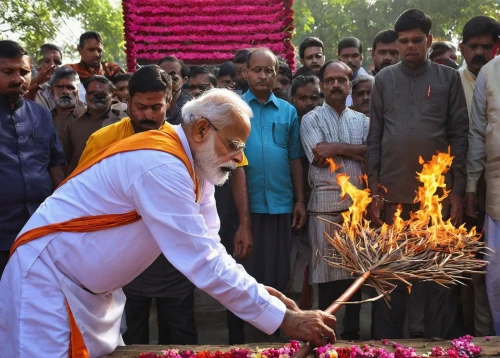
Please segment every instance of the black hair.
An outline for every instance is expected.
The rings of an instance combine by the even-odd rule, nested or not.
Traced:
[[[250,54],[253,51],[250,49],[240,49],[242,50],[238,50],[235,55],[232,62],[238,64],[248,63],[247,62],[248,58]]]
[[[329,65],[335,63],[343,65],[347,69],[351,71],[350,78],[352,75],[352,69],[347,65],[343,62],[335,59],[336,60],[331,60],[326,62],[321,68],[318,74],[318,79],[319,77],[320,82],[323,82],[324,77],[324,73]]]
[[[407,31],[412,30],[417,28],[421,30],[427,35],[429,35],[431,30],[432,25],[432,21],[430,17],[420,10],[416,9],[408,9],[401,14],[398,18],[395,23],[395,31],[398,33],[402,31]]]
[[[104,76],[98,75],[93,75],[84,81],[82,81],[85,89],[87,92],[88,87],[91,83],[96,81],[104,84],[108,84],[109,90],[111,91],[115,88],[112,82]]]
[[[93,31],[86,31],[88,32],[84,32],[80,37],[79,42],[79,46],[80,48],[84,48],[85,42],[86,40],[93,39],[97,40],[98,42],[102,44],[103,42],[102,38],[99,32]]]
[[[196,66],[191,69],[190,74],[190,78],[196,77],[197,76],[201,74],[206,74],[208,77],[211,84],[215,87],[217,87],[217,81],[215,77],[211,71],[207,66]]]
[[[29,56],[29,54],[27,50],[23,48],[20,44],[14,41],[8,40],[1,40],[0,43],[0,58],[7,58],[12,59],[16,58],[18,59],[23,57],[24,56]]]
[[[129,81],[132,76],[132,73],[122,73],[124,74],[119,74],[115,75],[112,79],[113,84],[116,86],[117,83],[120,82],[125,81]]]
[[[157,92],[164,92],[168,102],[172,97],[172,84],[171,77],[162,69],[157,65],[146,65],[143,66],[133,74],[129,81],[129,94],[132,98],[136,93]]]
[[[456,48],[451,43],[446,41],[441,41],[443,42],[434,42],[431,46],[431,51],[429,57],[431,60],[446,53],[447,51],[452,50],[456,52]]]
[[[179,63],[181,67],[181,74],[182,78],[185,78],[190,76],[190,70],[188,66],[184,64],[184,62],[183,61],[178,59],[174,56],[166,56],[162,58],[161,58],[158,64],[160,67],[162,63],[166,62],[170,62]]]
[[[251,50],[250,54],[248,56],[246,63],[247,68],[250,68],[250,62],[251,58],[256,52],[263,51],[267,52],[273,56],[275,60],[275,69],[277,73],[279,70],[279,61],[277,57],[270,49],[263,47],[260,48],[256,48]]]
[[[278,70],[278,74],[284,75],[284,76],[288,77],[291,82],[292,80],[292,72],[288,65],[285,63],[280,63],[279,66]]]
[[[40,46],[39,51],[40,60],[41,60],[47,51],[55,51],[59,52],[62,61],[63,56],[62,51],[57,45],[47,43]]]
[[[64,78],[71,77],[77,82],[79,83],[79,78],[78,74],[73,68],[67,67],[59,67],[52,75],[49,81],[48,80],[48,85],[51,87],[56,82]]]
[[[492,18],[484,16],[476,16],[467,22],[464,27],[462,33],[462,43],[466,43],[470,39],[477,36],[491,34],[493,41],[496,42],[500,33],[500,23],[496,21]]]
[[[324,45],[322,41],[319,38],[315,37],[309,37],[305,39],[304,39],[300,45],[299,48],[299,55],[300,59],[304,59],[305,54],[305,50],[310,47],[321,47],[321,48],[324,53]]]
[[[217,78],[228,75],[232,78],[234,77],[234,71],[233,62],[229,61],[224,63],[220,66],[219,71],[217,75]]]
[[[318,80],[318,77],[314,76],[298,76],[291,82],[290,93],[291,97],[293,97],[296,93],[298,89],[299,88],[306,85],[310,83],[315,84],[317,84]]]
[[[361,55],[362,53],[362,45],[359,39],[358,39],[354,37],[346,37],[348,38],[344,38],[339,42],[337,50],[337,55],[338,53],[339,57],[343,49],[348,48],[357,48]]]
[[[397,41],[397,32],[389,29],[390,30],[384,30],[379,32],[374,39],[372,47],[372,50],[375,51],[376,49],[377,44],[381,42],[385,44],[388,44]]]

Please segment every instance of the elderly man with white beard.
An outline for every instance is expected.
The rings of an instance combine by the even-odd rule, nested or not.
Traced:
[[[51,111],[52,116],[58,137],[60,137],[66,130],[71,121],[79,117],[85,113],[86,109],[81,103],[78,98],[78,88],[80,87],[80,83],[78,75],[76,71],[70,68],[59,67],[54,73],[48,83],[48,86],[50,90],[50,98],[55,102],[55,107]]]
[[[290,338],[309,341],[316,345],[323,345],[336,338],[331,328],[335,323],[334,317],[318,311],[300,311],[293,302],[274,289],[259,284],[236,263],[220,244],[218,235],[219,223],[213,195],[214,186],[226,182],[229,174],[242,160],[242,151],[250,131],[251,109],[235,94],[225,89],[214,89],[185,105],[183,112],[183,124],[136,134],[114,144],[83,161],[65,182],[39,208],[24,227],[11,249],[11,257],[0,282],[0,357],[97,357],[109,354],[122,342],[119,331],[124,302],[122,287],[148,267],[161,253],[193,283],[213,296],[238,316],[270,335],[280,327]],[[166,112],[166,99],[157,110]]]

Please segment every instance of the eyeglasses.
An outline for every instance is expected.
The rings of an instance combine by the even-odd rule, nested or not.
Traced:
[[[241,141],[228,138],[213,124],[211,120],[210,120],[206,117],[201,117],[201,119],[205,119],[214,130],[224,144],[226,148],[231,154],[231,156],[233,156],[242,153],[245,148],[245,143]],[[196,116],[191,115],[191,119]]]

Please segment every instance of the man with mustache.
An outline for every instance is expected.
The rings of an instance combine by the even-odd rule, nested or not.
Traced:
[[[445,220],[450,219],[455,226],[462,222],[462,197],[464,193],[466,178],[465,161],[468,145],[468,116],[462,84],[458,72],[448,67],[432,63],[426,56],[433,40],[430,32],[432,24],[431,18],[418,9],[409,9],[402,13],[395,23],[395,30],[398,35],[398,48],[402,61],[395,65],[384,68],[377,74],[371,94],[370,115],[370,129],[368,137],[367,171],[369,187],[373,200],[369,209],[373,224],[393,223],[394,214],[401,204],[401,218],[409,219],[409,212],[418,209],[420,203],[414,203],[415,193],[420,185],[415,173],[421,171],[420,156],[428,162],[436,152],[447,152],[449,147],[454,160],[445,178],[446,189],[451,191],[443,204],[443,216]],[[434,283],[415,283],[409,297],[409,330],[412,337],[434,337],[449,338],[457,334],[455,318],[458,310],[458,296],[457,287],[448,289]],[[374,338],[402,338],[406,305],[406,287],[400,285],[391,293],[391,310],[382,302],[374,302],[373,307],[373,326]]]
[[[318,38],[314,37],[308,37],[300,44],[299,49],[299,54],[300,60],[302,67],[297,70],[293,78],[300,76],[311,75],[317,75],[325,61],[324,50],[324,45],[322,41]]]
[[[322,105],[322,100],[320,94],[319,80],[317,76],[298,76],[292,82],[290,91],[291,97],[290,103],[295,107],[300,121],[304,115],[311,111],[316,107]]]
[[[161,130],[147,131],[133,135],[114,144],[83,162],[70,178],[64,182],[34,215],[25,227],[12,250],[12,255],[0,283],[0,357],[44,356],[53,358],[80,357],[100,357],[108,355],[122,342],[119,330],[125,298],[120,288],[136,277],[162,253],[197,286],[217,299],[234,313],[269,334],[281,327],[289,338],[310,341],[317,346],[336,340],[333,330],[326,325],[335,325],[335,318],[320,311],[300,311],[292,301],[273,288],[263,286],[238,266],[221,245],[218,235],[219,223],[213,194],[215,185],[222,185],[228,178],[230,171],[242,161],[242,152],[249,134],[251,110],[234,92],[223,89],[214,89],[186,104],[183,109],[183,124],[179,126],[166,125]],[[164,95],[158,111],[164,119],[168,100]]]
[[[113,83],[103,76],[92,76],[85,81],[87,111],[79,117],[70,123],[60,137],[61,142],[68,164],[67,174],[69,175],[77,166],[84,149],[87,141],[92,134],[101,128],[114,123],[127,116],[126,112],[111,109],[113,89],[114,89]]]
[[[371,75],[375,76],[381,69],[398,63],[399,59],[399,51],[397,45],[397,33],[393,30],[383,30],[377,34],[374,40],[371,52],[374,69],[370,71]]]
[[[309,162],[309,180],[312,186],[311,196],[308,204],[309,220],[309,238],[312,250],[311,267],[313,283],[318,283],[319,309],[324,310],[344,292],[353,282],[351,274],[347,271],[330,267],[323,257],[332,249],[324,235],[325,232],[333,232],[336,225],[325,223],[320,217],[336,223],[342,223],[342,212],[346,211],[353,202],[349,200],[343,200],[340,188],[336,182],[336,175],[343,172],[353,178],[352,183],[360,188],[364,187],[357,178],[364,174],[363,167],[369,124],[369,120],[363,114],[350,109],[345,104],[351,85],[352,69],[341,61],[333,60],[324,64],[319,73],[320,86],[324,96],[323,105],[306,114],[302,119],[300,131],[302,143]],[[341,338],[347,340],[359,340],[360,320],[360,305],[346,305],[346,313],[344,319],[344,330],[341,334]],[[331,158],[340,168],[332,174],[327,158]],[[350,299],[355,302],[362,299],[360,290]]]
[[[114,75],[125,72],[115,63],[109,62],[101,63],[103,51],[103,41],[99,32],[93,31],[87,31],[81,35],[77,47],[79,53],[81,57],[80,63],[65,65],[65,67],[73,68],[78,74],[81,82],[81,85],[79,89],[80,101],[87,105],[85,93],[86,91],[85,84],[89,78],[96,75],[105,76],[109,79],[112,79]]]
[[[372,87],[375,81],[373,76],[367,75],[363,75],[357,77],[352,83],[352,95],[353,109],[358,112],[362,113],[369,118],[370,106],[370,99]]]
[[[196,327],[194,319],[194,285],[165,258],[163,253],[141,274],[123,288],[127,300],[125,306],[125,314],[127,326],[127,330],[124,335],[124,343],[129,344],[149,344],[149,314],[153,297],[156,303],[158,323],[158,343],[164,345],[175,344],[180,345],[197,344],[198,340]],[[162,110],[165,100],[168,108],[172,98],[172,82],[169,75],[155,64],[142,67],[134,73],[130,79],[129,85],[130,95],[128,99],[129,117],[99,130],[90,136],[80,159],[81,164],[106,147],[130,136],[150,130],[160,130],[166,125],[165,117]]]
[[[292,243],[292,229],[299,229],[304,225],[306,217],[303,176],[301,158],[301,146],[299,136],[299,125],[296,110],[287,102],[277,98],[272,92],[279,66],[277,56],[267,48],[252,50],[248,57],[245,75],[250,89],[241,98],[249,105],[253,112],[251,119],[252,127],[245,152],[249,165],[245,167],[251,216],[251,225],[253,241],[253,252],[242,263],[245,269],[258,280],[281,291],[285,291],[290,275],[290,266]],[[243,322],[229,311],[228,323],[234,344],[242,344],[245,338]]]
[[[485,16],[477,16],[468,21],[465,25],[462,32],[462,42],[458,46],[467,66],[460,70],[460,74],[466,98],[470,124],[472,127],[472,104],[477,76],[485,64],[490,62],[494,57],[493,49],[500,33],[500,24],[493,19]],[[485,275],[477,274],[471,274],[472,283],[462,290],[464,298],[464,321],[470,333],[479,336],[495,335],[492,329],[492,321],[486,289]],[[484,174],[480,174],[474,194],[469,186],[464,196],[465,214],[465,220],[468,227],[476,226],[479,233],[482,230],[486,212],[485,204],[486,200],[486,184]],[[475,205],[470,199],[475,198]],[[477,166],[474,162],[472,167]],[[472,207],[471,211],[468,206]]]
[[[60,48],[54,44],[46,43],[39,47],[38,73],[35,78],[32,79],[28,92],[25,94],[25,98],[34,100],[39,104],[50,110],[51,110],[56,106],[50,97],[50,89],[48,86],[48,82],[53,73],[62,65],[62,52]]]
[[[80,102],[78,98],[78,90],[80,83],[77,72],[70,68],[61,67],[53,74],[48,84],[50,91],[50,97],[55,105],[51,112],[54,124],[59,138],[63,136],[71,122],[85,113],[86,109]]]
[[[64,155],[48,110],[32,101],[23,97],[30,85],[31,77],[30,59],[27,51],[14,41],[0,41],[0,227],[0,277],[9,258],[9,250],[16,236],[38,207],[52,192],[64,178],[64,168],[65,164]]]

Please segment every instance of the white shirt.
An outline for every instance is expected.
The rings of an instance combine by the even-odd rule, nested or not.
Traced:
[[[169,261],[199,288],[206,291],[238,316],[270,335],[280,326],[286,309],[283,303],[270,295],[227,254],[218,237],[219,224],[214,197],[214,187],[206,182],[202,183],[202,195],[200,204],[195,203],[194,184],[183,163],[170,154],[158,151],[142,150],[117,154],[104,160],[67,182],[45,201],[27,223],[22,233],[34,228],[83,216],[126,213],[135,210],[141,215],[142,220],[129,225],[89,233],[57,233],[48,235],[19,247],[11,259],[0,282],[0,356],[27,357],[41,351],[39,347],[51,347],[50,357],[64,357],[67,353],[67,314],[62,299],[67,299],[92,357],[110,354],[119,343],[119,322],[124,305],[123,294],[120,289],[143,271],[163,252]],[[192,159],[187,140],[180,125],[176,130],[188,155]]]

